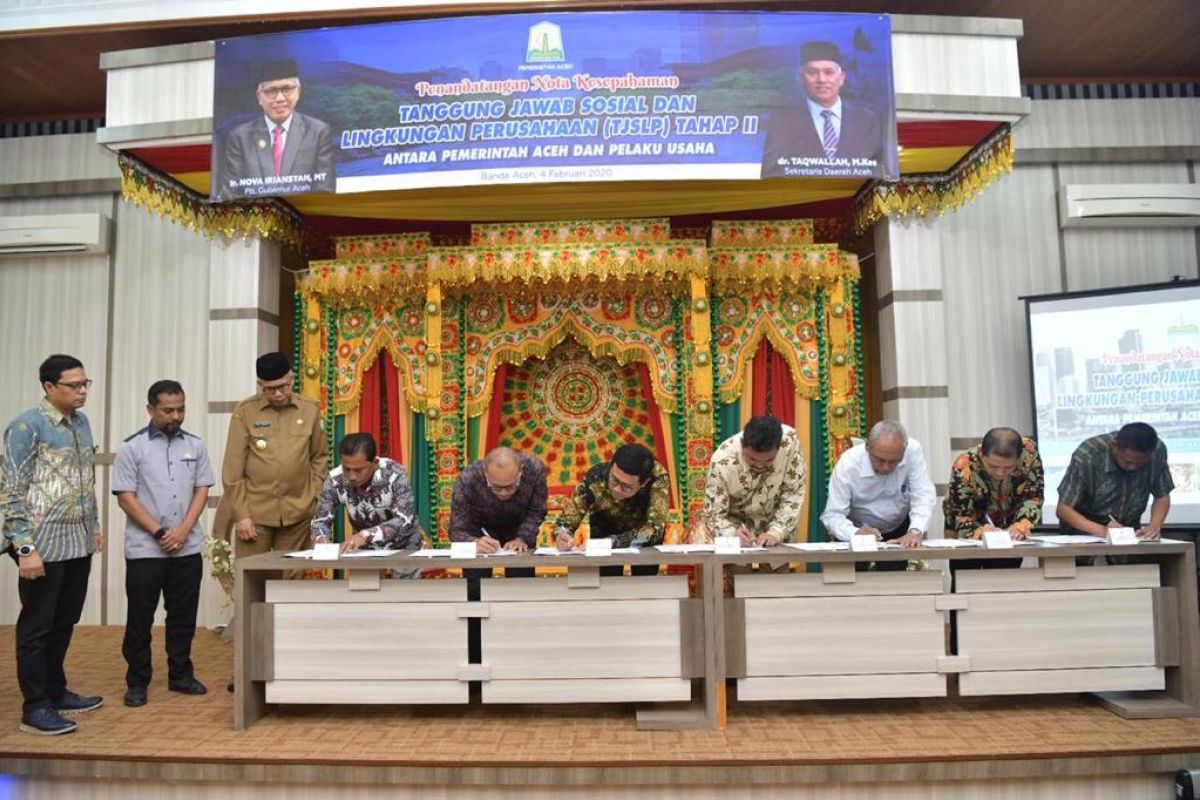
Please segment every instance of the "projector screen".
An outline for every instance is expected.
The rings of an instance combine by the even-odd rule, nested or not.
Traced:
[[[1167,525],[1200,524],[1200,477],[1196,473],[1200,458],[1200,282],[1189,281],[1104,292],[1026,297],[1036,435],[1045,470],[1045,506],[1042,524],[1056,524],[1057,490],[1075,447],[1093,435],[1115,431],[1128,422],[1144,422],[1153,426],[1167,446],[1174,485]]]

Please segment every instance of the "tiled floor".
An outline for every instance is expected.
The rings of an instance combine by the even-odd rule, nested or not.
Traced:
[[[121,628],[79,627],[67,663],[72,689],[105,695],[106,706],[79,718],[79,731],[63,737],[37,737],[18,732],[20,697],[14,676],[12,626],[0,628],[0,661],[9,680],[0,681],[0,757],[51,755],[82,758],[221,762],[498,765],[605,764],[830,764],[1056,757],[1200,751],[1200,719],[1123,720],[1081,696],[971,700],[858,701],[833,703],[731,704],[725,732],[638,732],[632,706],[294,707],[276,713],[244,732],[232,731],[232,696],[223,688],[231,672],[232,648],[211,631],[198,631],[194,651],[198,677],[211,688],[205,697],[187,697],[166,691],[162,653],[156,654],[156,676],[147,706],[132,710],[122,705],[124,663],[120,654]],[[162,649],[161,629],[156,629],[155,648]]]

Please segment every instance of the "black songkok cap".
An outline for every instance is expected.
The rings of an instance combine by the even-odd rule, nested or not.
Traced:
[[[272,352],[260,356],[256,362],[256,372],[259,379],[265,381],[269,381],[281,379],[291,371],[291,365],[287,357],[281,352]]]
[[[812,61],[833,61],[841,67],[844,63],[844,57],[835,43],[827,41],[810,41],[803,45],[801,51],[801,62],[806,63]]]
[[[258,73],[258,80],[259,84],[270,81],[291,78],[299,78],[299,70],[295,59],[281,59],[265,63],[260,66]]]

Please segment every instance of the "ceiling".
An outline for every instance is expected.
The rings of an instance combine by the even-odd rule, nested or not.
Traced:
[[[1021,18],[1025,34],[1018,47],[1023,82],[1200,82],[1200,0],[858,0],[835,2],[716,2],[701,0],[685,4],[649,2],[638,5],[743,8]],[[157,28],[103,29],[0,36],[0,86],[4,87],[0,123],[103,116],[106,78],[98,66],[100,53],[295,29],[406,18],[403,9],[370,12],[275,15],[268,20],[233,20]],[[524,4],[515,10],[630,7],[630,3],[579,1]],[[482,2],[471,8],[472,14],[514,7]]]

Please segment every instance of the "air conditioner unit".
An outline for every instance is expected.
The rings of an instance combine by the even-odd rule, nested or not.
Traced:
[[[1062,186],[1059,195],[1060,228],[1086,227],[1179,227],[1200,226],[1200,185],[1181,183],[1167,184],[1071,184]]]
[[[81,213],[31,216],[23,217],[0,217],[0,256],[73,253],[84,254],[108,254],[112,226],[109,218],[99,213]]]

